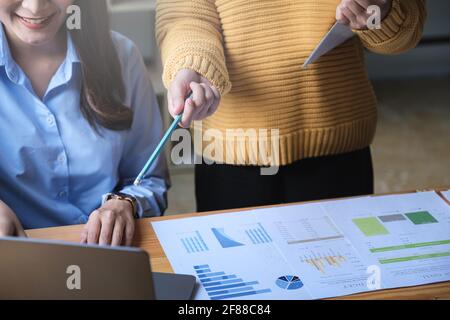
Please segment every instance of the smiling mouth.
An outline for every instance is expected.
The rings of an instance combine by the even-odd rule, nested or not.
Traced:
[[[49,21],[54,15],[55,14],[50,15],[50,16],[35,18],[23,17],[19,15],[15,14],[18,18],[26,23],[38,26],[41,25],[42,25]]]

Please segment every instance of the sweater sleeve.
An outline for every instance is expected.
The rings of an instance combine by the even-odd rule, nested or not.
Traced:
[[[158,0],[156,18],[156,36],[160,49],[164,67],[163,76],[163,82],[167,88],[178,72],[183,68],[194,70],[206,78],[224,95],[232,88],[227,71],[223,43],[223,37],[219,15],[216,8],[215,1],[209,0]]]
[[[417,45],[421,38],[426,15],[425,0],[393,0],[391,9],[387,16],[381,23],[381,29],[365,30],[354,30],[359,37],[366,48],[376,53],[387,54],[398,54],[413,48]]]

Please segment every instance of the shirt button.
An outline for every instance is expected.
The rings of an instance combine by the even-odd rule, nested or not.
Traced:
[[[67,196],[67,192],[65,191],[61,191],[60,193],[59,191],[58,197],[61,198],[65,198]]]
[[[61,164],[65,163],[66,159],[65,155],[59,155],[57,159],[58,163],[62,163]]]
[[[55,120],[54,116],[50,115],[47,117],[47,123],[51,126],[53,126],[55,122]]]

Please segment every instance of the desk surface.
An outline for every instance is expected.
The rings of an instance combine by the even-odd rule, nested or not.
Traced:
[[[196,213],[146,219],[138,220],[136,227],[135,241],[133,245],[141,248],[149,253],[152,270],[156,272],[173,272],[169,262],[161,246],[151,225],[151,221],[157,221],[199,216],[228,212],[239,211],[243,209],[209,213]],[[336,299],[434,299],[450,299],[450,281],[448,282],[412,287],[377,291],[376,292],[364,293],[343,297],[339,297]],[[53,228],[32,230],[27,231],[28,237],[35,238],[73,242],[79,242],[82,225]]]

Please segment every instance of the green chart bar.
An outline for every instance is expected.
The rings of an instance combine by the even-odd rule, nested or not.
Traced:
[[[450,252],[443,252],[441,253],[428,254],[405,257],[398,258],[386,259],[378,260],[382,264],[386,264],[404,262],[416,260],[420,260],[434,258],[445,257],[450,256]]]
[[[416,225],[433,223],[437,223],[438,222],[429,212],[425,211],[421,211],[419,212],[415,212],[407,213],[405,214],[411,222],[415,224]]]
[[[435,241],[429,242],[417,243],[402,245],[383,247],[369,249],[373,253],[385,252],[390,251],[394,251],[398,250],[415,248],[431,246],[440,245],[450,244],[450,240],[443,240],[439,241]]]
[[[371,236],[384,235],[389,234],[388,230],[380,223],[376,217],[369,217],[365,218],[356,218],[352,220],[353,222],[360,230],[365,236]]]

